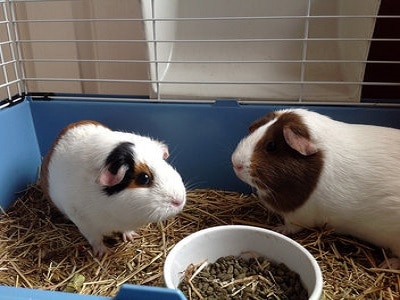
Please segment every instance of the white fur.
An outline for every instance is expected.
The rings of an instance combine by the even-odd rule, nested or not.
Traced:
[[[301,109],[294,109],[303,119],[311,133],[311,139],[319,151],[323,152],[324,167],[315,191],[311,195],[304,205],[292,212],[284,215],[285,222],[287,231],[294,232],[301,228],[294,224],[309,227],[320,226],[326,224],[332,226],[336,231],[355,236],[380,246],[390,248],[394,254],[400,257],[400,130],[375,126],[350,124],[336,121],[317,113]],[[247,137],[239,144],[232,157],[234,164],[238,163],[239,157],[244,161],[243,166],[249,167],[252,150],[259,139],[271,124],[266,124]],[[241,172],[242,179],[250,184],[252,180],[248,172]]]
[[[104,235],[114,232],[124,232],[124,238],[132,239],[134,233],[130,231],[150,222],[158,222],[178,213],[184,206],[186,199],[186,191],[180,175],[164,160],[166,146],[159,142],[149,138],[129,133],[112,131],[107,128],[93,124],[85,124],[73,128],[67,131],[58,142],[55,147],[48,166],[49,195],[56,206],[74,222],[93,247],[95,252],[101,255],[107,251],[102,240]],[[116,194],[110,196],[103,192],[102,188],[96,180],[104,165],[106,158],[118,144],[125,141],[134,143],[135,163],[141,162],[146,164],[154,175],[154,185],[150,187],[128,188]],[[180,206],[173,205],[172,201],[180,201]]]

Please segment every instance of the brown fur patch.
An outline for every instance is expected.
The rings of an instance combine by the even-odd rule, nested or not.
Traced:
[[[49,194],[48,171],[48,166],[55,148],[61,138],[71,129],[80,126],[90,124],[106,127],[102,124],[96,121],[90,120],[83,120],[73,123],[72,123],[63,128],[59,134],[57,136],[42,161],[40,174],[39,183],[45,195],[49,200],[50,198]]]
[[[276,118],[277,116],[276,112],[271,112],[261,118],[258,119],[251,124],[249,128],[249,132],[251,133],[257,129],[258,128],[266,124]]]
[[[134,171],[134,176],[132,181],[129,185],[128,187],[130,188],[147,187],[151,186],[153,184],[154,178],[154,177],[152,173],[147,164],[143,163],[137,163],[139,164],[135,164]],[[140,182],[140,178],[141,174],[146,174],[149,178],[149,184],[144,184]]]
[[[257,144],[251,159],[251,175],[259,189],[266,192],[264,199],[276,212],[289,212],[295,210],[304,204],[316,187],[323,165],[323,153],[319,152],[309,156],[304,156],[293,149],[287,144],[283,135],[283,128],[288,125],[293,131],[293,132],[310,140],[310,134],[308,128],[302,121],[301,117],[293,112],[285,112],[278,116],[278,120],[269,127],[262,138]],[[267,145],[271,142],[275,143],[276,150],[272,151],[267,151]]]

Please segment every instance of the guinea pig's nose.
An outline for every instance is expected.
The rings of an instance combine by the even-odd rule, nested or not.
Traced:
[[[241,172],[243,169],[243,165],[241,164],[233,164],[234,171],[237,172]]]
[[[172,199],[171,201],[171,205],[175,207],[180,207],[182,204],[184,202],[176,199]]]

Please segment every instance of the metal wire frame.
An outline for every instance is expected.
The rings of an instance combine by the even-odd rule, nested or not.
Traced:
[[[16,73],[20,78],[7,84],[18,83],[18,92],[23,94],[27,82],[50,82],[119,83],[134,83],[153,84],[157,86],[156,99],[162,100],[159,85],[239,85],[246,86],[269,85],[290,85],[305,86],[309,85],[360,86],[400,86],[400,82],[334,81],[314,81],[305,79],[305,65],[321,63],[330,64],[400,64],[399,60],[335,59],[330,60],[322,59],[307,59],[307,46],[309,42],[323,42],[327,41],[340,42],[400,42],[400,38],[379,38],[335,37],[331,38],[323,37],[309,37],[308,26],[310,20],[347,19],[387,19],[400,18],[396,15],[320,15],[316,16],[310,14],[311,1],[308,1],[307,14],[295,16],[288,15],[284,16],[228,17],[157,18],[153,10],[152,18],[85,18],[57,19],[53,18],[45,19],[18,19],[15,15],[13,3],[34,2],[57,2],[53,0],[2,0],[0,4],[7,8],[7,16],[12,16],[5,21],[9,31],[10,41],[3,42],[15,45],[13,59],[6,64],[14,64]],[[22,25],[39,24],[70,23],[74,24],[81,23],[92,24],[102,22],[117,22],[152,23],[154,27],[167,22],[185,22],[198,21],[202,22],[215,21],[242,21],[265,20],[286,20],[293,19],[305,20],[304,37],[282,38],[276,38],[200,39],[161,39],[157,37],[155,30],[152,39],[46,39],[22,39],[18,37],[18,27]],[[136,44],[154,44],[154,51],[157,51],[157,44],[212,43],[270,43],[273,42],[303,42],[303,47],[301,59],[260,59],[238,60],[210,59],[206,60],[186,59],[177,60],[159,59],[157,53],[154,55],[155,59],[120,59],[116,57],[109,59],[87,59],[64,57],[66,58],[31,58],[20,56],[21,50],[24,45],[45,44],[109,44],[116,45],[124,43]],[[156,72],[159,70],[158,66],[162,64],[185,64],[189,65],[204,64],[213,64],[217,65],[230,64],[301,64],[301,73],[299,80],[250,80],[246,81],[238,80],[164,80],[158,73],[153,79],[146,77],[140,79],[118,78],[58,77],[34,77],[25,75],[23,66],[28,63],[63,63],[130,64],[134,66],[140,64],[150,65],[154,63]],[[299,95],[300,102],[303,95]],[[0,66],[4,69],[3,62]]]
[[[8,106],[21,100],[24,93],[23,83],[20,74],[20,69],[18,57],[18,50],[16,46],[16,40],[17,38],[15,29],[12,20],[15,16],[9,1],[0,1],[0,4],[4,20],[0,20],[0,24],[1,28],[6,28],[6,31],[1,34],[6,37],[4,41],[0,41],[0,69],[4,80],[0,84],[0,93],[6,95],[6,100],[0,99],[0,109]],[[9,74],[9,66],[13,70],[14,74]],[[10,51],[3,51],[7,47]]]

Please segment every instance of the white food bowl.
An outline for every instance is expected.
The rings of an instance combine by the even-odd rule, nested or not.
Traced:
[[[202,230],[192,234],[178,242],[168,255],[165,262],[164,269],[164,278],[166,286],[169,288],[177,289],[185,271],[190,264],[201,264],[206,260],[211,263],[224,256],[233,255],[237,256],[247,251],[253,252],[257,255],[264,256],[273,261],[279,263],[284,263],[286,266],[300,275],[302,282],[309,295],[309,299],[317,300],[321,298],[323,284],[322,273],[314,257],[303,247],[293,240],[283,235],[270,230],[251,226],[232,225],[214,227]]]

